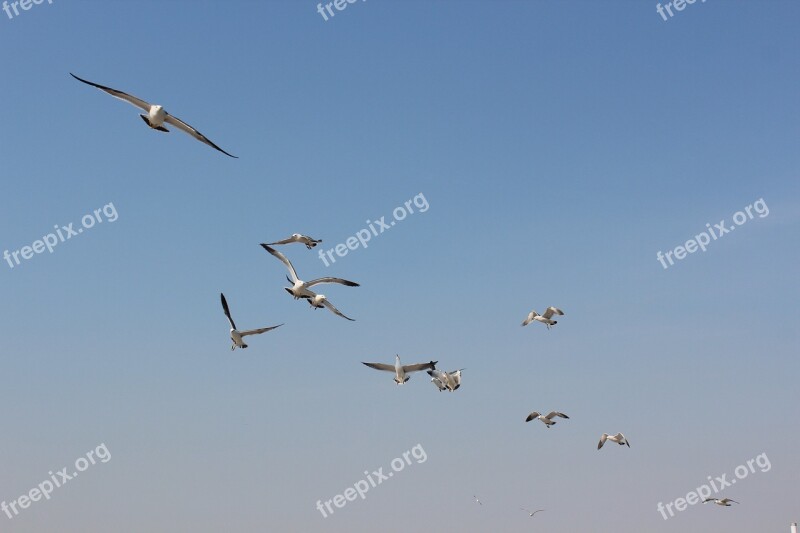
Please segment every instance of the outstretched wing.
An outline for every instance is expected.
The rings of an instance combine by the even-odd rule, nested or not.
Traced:
[[[564,315],[563,311],[555,307],[548,307],[543,315],[543,317],[547,319],[551,318],[554,314],[559,315]]]
[[[335,283],[345,285],[345,286],[356,287],[361,286],[357,283],[339,278],[329,277],[323,277],[307,282],[306,285],[307,287],[311,287],[318,284]]]
[[[427,363],[416,364],[403,366],[404,373],[410,373],[425,370],[434,370],[436,365],[439,361],[432,361]]]
[[[261,334],[273,330],[285,324],[281,324],[276,326],[244,331],[240,332],[241,337],[252,335]]]
[[[184,122],[173,115],[166,113],[165,122],[169,123],[200,141],[206,144],[232,158],[239,158],[231,154],[222,149],[193,127]]]
[[[350,321],[354,321],[354,319],[352,319],[346,316],[337,309],[330,301],[326,300],[323,303],[324,306],[337,315]]]
[[[261,245],[265,250],[278,259],[286,266],[289,271],[291,277],[291,281],[294,282],[300,281],[293,266],[291,262],[280,252],[270,247],[269,245],[262,243]]]
[[[528,422],[529,422],[539,417],[540,415],[541,414],[535,411],[528,415],[528,416],[525,421]]]
[[[221,293],[221,301],[224,312],[229,322],[232,329],[237,329],[233,320],[231,317],[228,305],[225,297],[223,293]]]
[[[363,362],[361,363],[373,369],[395,373],[395,367],[392,365],[381,363],[371,363]]]
[[[549,413],[546,417],[546,418],[551,420],[555,417],[559,417],[567,419],[569,419],[570,418],[566,415],[562,413],[553,411]]]
[[[150,111],[151,104],[141,99],[121,91],[94,83],[83,79],[71,73],[69,74],[79,81],[99,89],[117,98],[127,102],[145,111]]]

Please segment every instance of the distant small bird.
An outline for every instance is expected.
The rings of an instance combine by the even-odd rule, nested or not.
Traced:
[[[271,243],[266,243],[269,245],[280,245],[294,243],[301,243],[305,245],[308,249],[312,249],[314,247],[318,244],[322,242],[322,240],[316,240],[308,236],[296,233],[293,233],[290,237],[283,240]]]
[[[532,512],[527,509],[523,508],[519,508],[522,510],[528,513],[530,517],[533,517],[536,513],[541,512],[546,510],[543,509],[537,510]]]
[[[597,449],[601,449],[606,441],[607,440],[614,442],[620,445],[626,445],[630,448],[629,442],[626,438],[622,433],[618,433],[615,435],[609,435],[606,433],[602,433]]]
[[[482,502],[477,498],[478,497],[474,495],[473,497],[476,502],[480,505],[482,505]]]
[[[229,309],[226,299],[223,293],[221,293],[221,301],[224,312],[229,321],[230,327],[230,335],[232,342],[231,350],[233,351],[237,347],[244,349],[249,347],[243,341],[243,337],[253,335],[260,334],[277,328],[283,325],[283,324],[276,326],[251,330],[242,331],[238,331],[232,318]]]
[[[566,419],[570,419],[566,414],[554,411],[551,412],[545,416],[535,411],[527,417],[525,421],[529,422],[535,419],[541,420],[546,426],[549,429],[551,425],[555,425],[557,421],[551,420],[555,417],[560,417]]]
[[[543,315],[539,315],[535,310],[531,311],[521,325],[526,326],[534,321],[543,322],[549,329],[558,322],[550,319],[554,315],[564,315],[564,312],[555,307],[548,307]]]
[[[415,372],[429,369],[433,370],[438,361],[431,361],[428,363],[424,363],[409,365],[402,365],[399,355],[396,355],[396,360],[394,365],[379,363],[372,363],[362,362],[365,366],[378,370],[392,372],[396,375],[394,379],[397,385],[402,385],[410,379],[407,374]]]
[[[127,102],[147,112],[147,115],[141,113],[140,116],[150,128],[163,132],[170,132],[162,125],[166,123],[170,124],[194,137],[196,139],[235,159],[236,157],[223,150],[194,128],[176,117],[166,112],[161,105],[154,105],[121,91],[100,85],[83,79],[70,73],[72,77],[81,82],[99,89],[117,98]]]
[[[440,392],[446,389],[452,392],[458,389],[461,384],[461,372],[465,369],[461,369],[451,372],[446,372],[434,369],[427,372],[432,378],[431,381],[436,385]]]
[[[731,507],[730,503],[735,503],[739,504],[739,502],[737,502],[731,499],[727,498],[718,499],[716,498],[708,498],[703,501],[704,504],[708,502],[712,502],[718,505],[722,506]]]

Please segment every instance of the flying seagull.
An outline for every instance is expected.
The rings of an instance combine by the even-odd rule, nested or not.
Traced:
[[[546,510],[543,509],[538,510],[531,512],[530,510],[523,508],[519,508],[522,510],[528,513],[529,513],[529,517],[533,517],[536,513],[541,512]]]
[[[531,311],[521,325],[526,326],[534,321],[542,322],[549,328],[558,322],[550,318],[554,315],[564,315],[563,311],[555,307],[548,307],[543,315],[539,315],[535,310]]]
[[[117,98],[125,101],[147,112],[147,114],[140,114],[140,116],[149,127],[156,130],[164,132],[170,132],[162,124],[167,123],[187,133],[196,139],[212,147],[230,157],[237,158],[219,147],[194,128],[176,117],[166,112],[161,105],[155,105],[121,91],[97,84],[83,79],[71,73],[70,74],[76,79],[84,83],[97,88]]]
[[[249,346],[243,342],[243,337],[253,335],[260,334],[277,328],[283,325],[283,324],[276,326],[251,330],[242,331],[238,331],[230,313],[226,299],[223,293],[221,293],[221,301],[224,312],[230,324],[230,335],[232,342],[231,350],[233,351],[237,347],[244,349]]]
[[[299,278],[291,262],[280,252],[270,247],[269,245],[262,243],[261,245],[265,250],[278,259],[286,266],[289,271],[291,278],[287,276],[287,280],[294,285],[290,288],[284,288],[296,299],[303,298],[310,299],[318,295],[307,289],[318,284],[335,283],[356,288],[360,284],[339,278],[329,277],[325,277],[306,282]],[[319,305],[314,307],[321,307]]]
[[[328,309],[335,314],[350,321],[355,321],[342,313],[329,301],[325,295],[319,294],[315,294],[311,291],[307,291],[314,296],[312,296],[307,299],[312,308],[316,309],[324,307]]]
[[[621,433],[617,433],[616,435],[609,435],[606,433],[602,433],[597,449],[601,449],[606,441],[607,440],[614,442],[620,445],[626,445],[630,448],[629,442],[625,436]]]
[[[545,416],[535,411],[527,417],[525,421],[529,422],[535,419],[541,420],[546,426],[549,429],[551,425],[556,424],[556,421],[552,420],[555,417],[560,417],[566,419],[570,419],[566,414],[554,411],[551,412]]]
[[[480,505],[482,505],[482,502],[477,498],[478,497],[474,495],[473,497],[476,502]]]
[[[395,374],[394,380],[397,385],[402,385],[410,379],[408,374],[424,370],[435,370],[435,366],[439,361],[431,361],[428,363],[424,363],[402,366],[399,355],[396,355],[396,360],[394,365],[379,363],[371,363],[363,362],[364,365],[377,370],[392,372]]]
[[[317,244],[322,242],[322,240],[316,240],[308,236],[300,234],[294,233],[290,237],[283,240],[271,243],[266,243],[269,245],[280,245],[294,243],[300,243],[305,244],[308,249],[311,249],[317,245]]]
[[[440,392],[446,389],[452,392],[458,389],[461,384],[461,372],[465,369],[460,369],[456,371],[448,372],[441,371],[436,369],[432,369],[427,372],[432,378],[431,381],[436,385]]]
[[[718,505],[722,506],[731,507],[730,503],[735,503],[739,504],[739,502],[737,502],[731,499],[727,498],[720,499],[714,498],[708,498],[703,501],[704,504],[708,502],[712,502]]]

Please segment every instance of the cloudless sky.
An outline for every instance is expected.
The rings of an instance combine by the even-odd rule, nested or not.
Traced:
[[[2,119],[0,123],[0,250],[15,251],[111,202],[119,215],[12,268],[0,261],[0,501],[12,501],[104,442],[112,455],[10,520],[0,513],[0,532],[312,531],[331,532],[783,532],[799,517],[798,326],[800,69],[797,1],[698,1],[664,22],[650,1],[372,0],[356,2],[325,22],[313,1],[52,1],[0,20]],[[334,275],[358,281],[360,288],[327,285],[324,292],[354,323],[294,300],[284,292],[286,269],[258,246],[296,232],[324,239],[312,252],[299,244],[281,248],[305,279]],[[180,132],[149,131],[133,107],[72,79],[70,73],[160,104],[240,159],[232,159]],[[656,509],[761,454],[767,454],[772,468],[751,474],[721,494],[742,503],[729,508],[697,504],[665,521]],[[762,198],[770,215],[756,218],[665,270],[655,258]],[[401,387],[361,361],[392,362],[398,353],[406,364],[436,360],[442,370],[466,368],[459,391],[439,393],[422,372]],[[419,443],[427,457],[324,519],[316,508]],[[328,267],[317,256],[421,193],[429,205]],[[232,352],[218,293],[224,292],[241,328],[286,324]],[[553,305],[567,313],[551,331],[537,323],[521,329],[526,313]],[[530,411],[560,410],[571,416],[550,429],[523,420]],[[624,432],[632,446],[595,448],[601,433]],[[519,507],[548,510],[530,519]]]

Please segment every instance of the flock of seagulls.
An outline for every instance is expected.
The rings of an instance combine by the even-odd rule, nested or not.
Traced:
[[[306,300],[313,309],[325,308],[348,321],[354,320],[341,312],[322,294],[312,291],[313,287],[325,284],[337,284],[349,287],[360,287],[358,283],[341,278],[324,277],[305,282],[299,278],[293,265],[287,257],[272,246],[304,244],[309,251],[323,241],[303,234],[294,233],[290,237],[269,243],[262,243],[261,247],[282,263],[288,270],[287,280],[292,286],[283,288],[296,300]],[[173,126],[207,145],[232,158],[236,157],[219,147],[195,128],[167,112],[161,105],[153,104],[130,94],[83,79],[71,73],[73,78],[107,93],[114,97],[127,102],[147,113],[139,115],[150,128],[162,132],[169,132],[165,124]],[[460,387],[463,369],[447,372],[436,368],[438,361],[405,365],[401,363],[400,356],[396,354],[395,365],[363,361],[364,366],[377,370],[393,373],[396,385],[403,385],[408,382],[412,373],[426,370],[437,390],[453,392]],[[258,335],[277,329],[285,324],[248,330],[237,329],[224,294],[220,293],[221,304],[230,326],[231,350],[248,348],[244,337]],[[533,309],[522,322],[523,327],[535,322],[543,323],[549,330],[559,322],[552,317],[565,315],[561,309],[550,306],[542,315]],[[554,418],[570,419],[566,414],[554,410],[545,415],[535,411],[526,416],[525,422],[540,420],[548,430],[558,422]],[[597,446],[598,451],[608,441],[631,448],[628,439],[621,433],[611,435],[603,433]],[[703,502],[729,507],[737,501],[727,498],[707,498]],[[532,517],[545,509],[532,510],[520,508]],[[472,497],[480,506],[484,505],[476,496]]]

